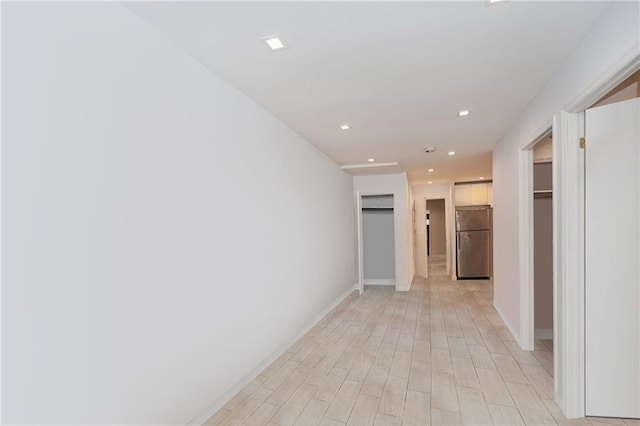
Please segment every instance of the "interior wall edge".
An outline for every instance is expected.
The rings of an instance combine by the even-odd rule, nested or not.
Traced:
[[[509,318],[505,315],[503,310],[494,298],[493,306],[498,313],[507,327],[514,338],[518,344],[518,345],[522,346],[520,343],[520,334],[516,332],[516,328],[513,326],[509,320]]]

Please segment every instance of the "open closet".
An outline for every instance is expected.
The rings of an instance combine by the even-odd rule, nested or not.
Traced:
[[[534,146],[533,182],[534,250],[534,311],[535,339],[545,339],[550,346],[553,335],[553,202],[552,173],[552,141],[551,132]]]
[[[395,285],[395,250],[394,227],[394,200],[393,195],[376,195],[372,196],[362,196],[362,228],[364,285]]]

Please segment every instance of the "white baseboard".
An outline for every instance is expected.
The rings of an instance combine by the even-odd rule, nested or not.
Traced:
[[[520,340],[520,334],[516,333],[515,329],[506,316],[503,311],[494,299],[493,304],[494,307],[511,333],[516,341],[521,348],[522,346]]]
[[[535,333],[534,335],[536,339],[553,339],[553,329],[535,329]]]
[[[358,290],[358,284],[354,284],[319,313],[289,341],[281,346],[256,367],[245,376],[205,411],[191,420],[186,424],[200,426],[210,418],[243,388],[254,379],[268,366],[285,352],[297,341],[321,320],[332,310],[352,293]]]
[[[365,279],[364,282],[365,285],[380,285],[395,286],[396,282],[395,283],[395,279]]]

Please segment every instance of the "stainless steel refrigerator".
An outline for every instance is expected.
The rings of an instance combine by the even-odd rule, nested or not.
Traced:
[[[492,274],[492,208],[488,206],[474,206],[472,207],[457,207],[456,212],[457,271],[457,275],[459,279],[471,278],[489,278]]]

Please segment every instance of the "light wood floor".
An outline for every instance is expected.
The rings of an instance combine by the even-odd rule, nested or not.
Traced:
[[[602,418],[567,420],[553,401],[553,361],[551,341],[537,341],[534,352],[521,351],[493,306],[493,287],[490,281],[450,281],[445,274],[444,258],[434,258],[430,263],[431,276],[428,280],[416,278],[409,292],[397,293],[389,287],[367,287],[362,297],[355,293],[350,296],[239,393],[208,421],[206,425],[358,425],[497,424],[507,425],[576,424],[640,424],[636,421]]]

